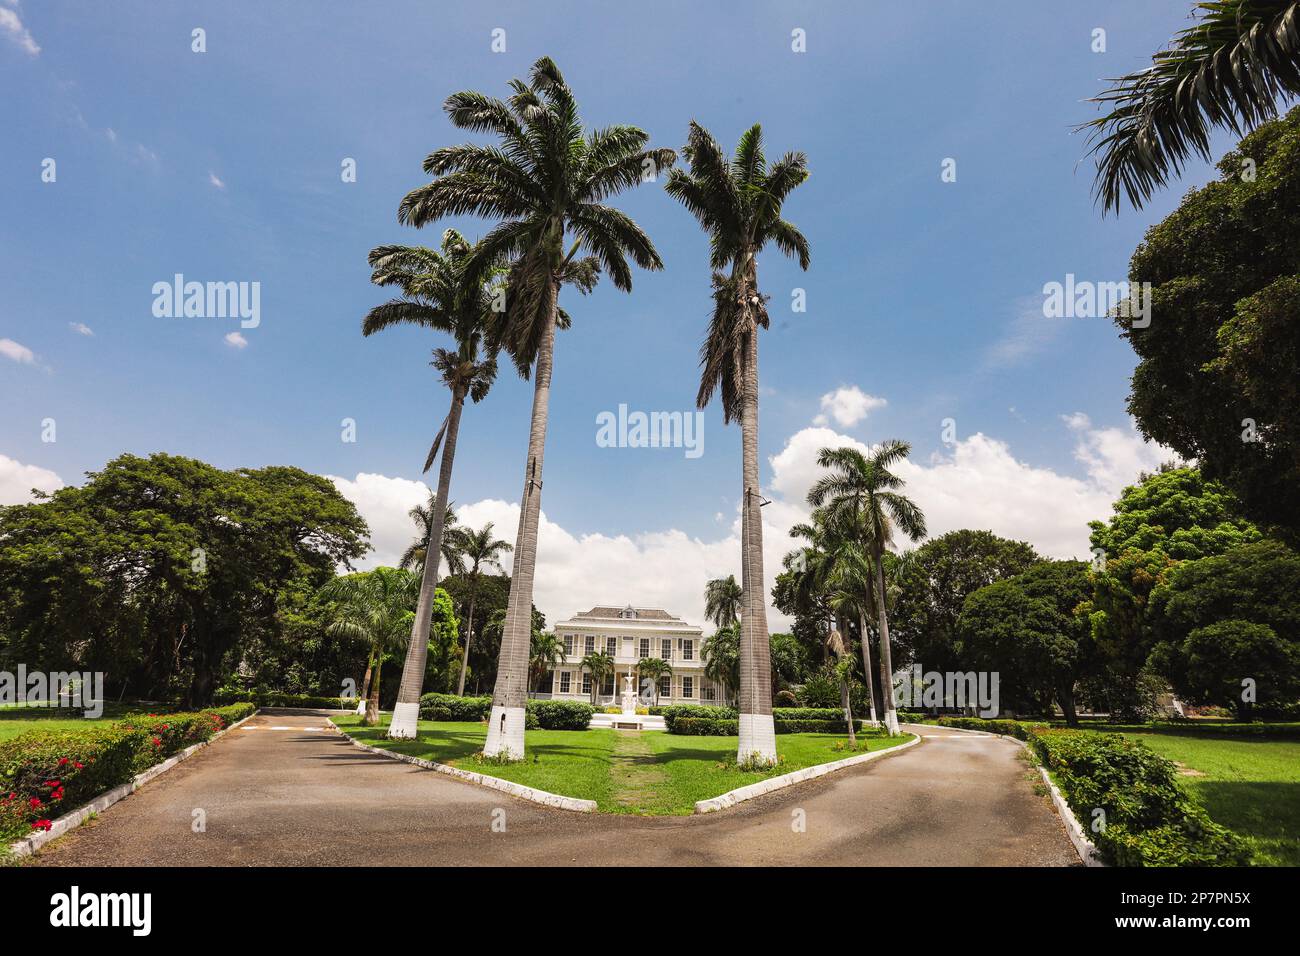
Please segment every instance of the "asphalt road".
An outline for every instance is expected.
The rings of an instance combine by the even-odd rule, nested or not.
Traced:
[[[1020,748],[1007,740],[918,728],[924,742],[904,752],[776,792],[719,813],[696,817],[656,818],[587,814],[551,809],[360,750],[325,727],[325,713],[260,714],[72,833],[47,845],[31,863],[38,866],[287,865],[962,865],[1078,865],[1078,860],[1048,796],[1035,793],[1036,775],[1019,756]],[[195,833],[195,810],[201,810],[205,828]]]

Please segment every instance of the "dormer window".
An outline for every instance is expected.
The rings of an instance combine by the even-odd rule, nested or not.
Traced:
[[[619,613],[622,619],[630,619],[628,620],[636,619],[637,615],[635,609],[629,605]]]

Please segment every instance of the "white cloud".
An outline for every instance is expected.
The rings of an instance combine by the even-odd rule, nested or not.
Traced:
[[[13,340],[6,338],[0,338],[0,355],[13,361],[23,364],[35,364],[35,355],[30,349]]]
[[[31,501],[31,490],[35,488],[49,492],[63,486],[63,481],[55,472],[35,466],[23,464],[0,453],[0,505],[9,505],[27,503]]]
[[[226,183],[213,172],[210,171],[209,176],[209,181],[211,185],[219,189],[225,189]]]
[[[4,6],[0,6],[0,32],[7,35],[31,56],[37,56],[42,50],[30,32],[23,23],[17,9],[18,5],[16,1]]]
[[[228,333],[223,340],[232,347],[242,350],[248,346],[248,340],[238,331]]]
[[[842,427],[851,427],[864,419],[869,412],[887,404],[885,399],[864,393],[858,386],[840,386],[834,391],[823,395],[820,400],[821,413],[814,420],[814,425],[825,426],[832,419]]]
[[[70,322],[69,327],[75,332],[83,336],[94,337],[94,332],[90,327],[81,322]]]
[[[1088,555],[1088,520],[1105,517],[1123,485],[1169,456],[1144,442],[1133,429],[1094,429],[1084,416],[1071,419],[1077,436],[1076,457],[1086,468],[1086,478],[1073,477],[1017,460],[1006,443],[977,433],[927,462],[909,461],[897,467],[909,494],[925,512],[931,536],[960,528],[987,529],[1006,537],[1028,541],[1045,555],[1058,558]],[[621,534],[576,534],[541,514],[534,602],[552,623],[599,603],[659,606],[704,626],[702,593],[707,579],[740,572],[739,514],[714,512],[718,538],[703,539],[672,528]],[[867,445],[827,427],[813,426],[797,431],[769,461],[773,478],[765,492],[772,500],[763,509],[766,592],[769,596],[783,556],[797,544],[788,534],[790,526],[807,518],[806,492],[823,470],[815,463],[820,448],[850,445],[866,451]],[[362,473],[354,479],[330,478],[368,521],[375,550],[361,566],[394,565],[417,532],[406,512],[429,498],[424,482]],[[518,503],[489,498],[458,507],[460,521],[477,528],[492,520],[498,538],[514,543],[519,513]],[[788,628],[790,622],[769,605],[769,625],[774,631]],[[508,555],[502,563],[508,573],[512,564]]]

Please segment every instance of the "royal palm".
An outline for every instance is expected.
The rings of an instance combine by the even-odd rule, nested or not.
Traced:
[[[825,521],[830,526],[850,530],[870,556],[870,569],[874,583],[874,600],[878,623],[881,689],[886,727],[891,735],[899,732],[893,693],[892,668],[884,571],[884,554],[897,529],[914,541],[926,535],[925,517],[915,503],[897,491],[905,483],[889,469],[907,457],[911,445],[897,440],[888,440],[865,454],[854,447],[822,448],[818,458],[819,466],[831,470],[814,484],[808,495],[809,504],[825,509]]]
[[[731,161],[708,132],[693,121],[684,153],[690,169],[671,171],[666,190],[693,214],[710,237],[714,311],[701,354],[702,373],[696,404],[703,409],[717,392],[722,404],[724,422],[740,421],[742,433],[742,579],[738,759],[743,762],[773,763],[777,758],[771,706],[770,652],[762,555],[762,532],[758,445],[758,330],[768,326],[768,316],[758,283],[757,255],[770,243],[808,268],[810,247],[797,228],[782,218],[782,206],[789,193],[808,177],[805,155],[791,152],[769,166],[763,152],[761,126],[755,125],[743,134]]]
[[[470,649],[473,633],[476,599],[483,572],[490,570],[501,572],[500,558],[513,549],[508,542],[494,538],[494,523],[488,522],[480,529],[464,528],[458,536],[458,550],[465,567],[464,573],[468,581],[469,593],[465,643],[456,694],[463,697]]]
[[[444,108],[456,127],[497,137],[497,145],[461,144],[437,150],[427,158],[424,169],[436,179],[409,193],[400,207],[403,221],[419,227],[447,216],[474,214],[501,220],[479,242],[478,265],[486,270],[495,261],[510,261],[509,288],[497,339],[509,352],[521,374],[533,373],[534,397],[511,585],[485,752],[489,756],[523,757],[532,598],[555,331],[565,317],[557,298],[566,281],[590,290],[599,267],[623,291],[631,290],[630,260],[644,269],[662,269],[662,263],[650,240],[632,219],[604,202],[618,193],[652,179],[676,159],[672,150],[646,148],[648,134],[632,126],[616,125],[586,133],[573,94],[553,61],[544,57],[533,65],[528,81],[512,80],[512,95],[505,101],[471,91],[452,94]]]
[[[453,229],[445,231],[440,252],[422,247],[380,246],[369,254],[375,284],[400,288],[402,296],[372,309],[363,320],[363,332],[366,336],[395,325],[412,324],[452,335],[457,349],[434,349],[432,364],[451,393],[450,407],[434,439],[423,468],[427,472],[441,448],[437,492],[427,507],[428,526],[418,607],[412,626],[399,692],[388,735],[397,738],[415,738],[419,706],[425,673],[431,616],[440,562],[427,555],[442,555],[451,478],[463,405],[467,396],[477,403],[487,394],[496,374],[495,352],[483,346],[493,300],[490,284],[497,275],[491,264],[470,270],[475,248]]]

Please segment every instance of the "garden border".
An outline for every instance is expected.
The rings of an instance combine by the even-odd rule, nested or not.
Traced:
[[[99,813],[130,795],[141,787],[187,758],[197,751],[214,743],[223,736],[259,714],[260,708],[244,718],[224,728],[207,740],[190,746],[135,776],[132,780],[106,791],[74,810],[62,815],[53,821],[49,830],[36,832],[9,845],[9,850],[15,857],[28,857],[48,842],[65,834],[78,827],[93,814]]]
[[[547,806],[576,812],[589,813],[597,812],[598,806],[596,801],[564,796],[502,779],[399,753],[359,742],[327,717],[325,722],[338,734],[360,749],[454,777],[466,782],[505,792],[517,797]]]
[[[732,790],[713,798],[697,801],[694,806],[694,814],[699,815],[727,809],[737,804],[838,770],[868,762],[875,759],[897,754],[921,743],[921,735],[915,735],[913,740],[896,746],[831,762],[808,767]]]
[[[952,731],[1009,740],[1018,745],[1035,758],[1035,765],[1048,788],[1059,817],[1062,819],[1066,832],[1082,863],[1089,867],[1106,867],[1095,844],[1088,838],[1081,824],[1059,789],[1027,743],[1013,736],[969,729],[937,725],[913,723],[911,726]]]

